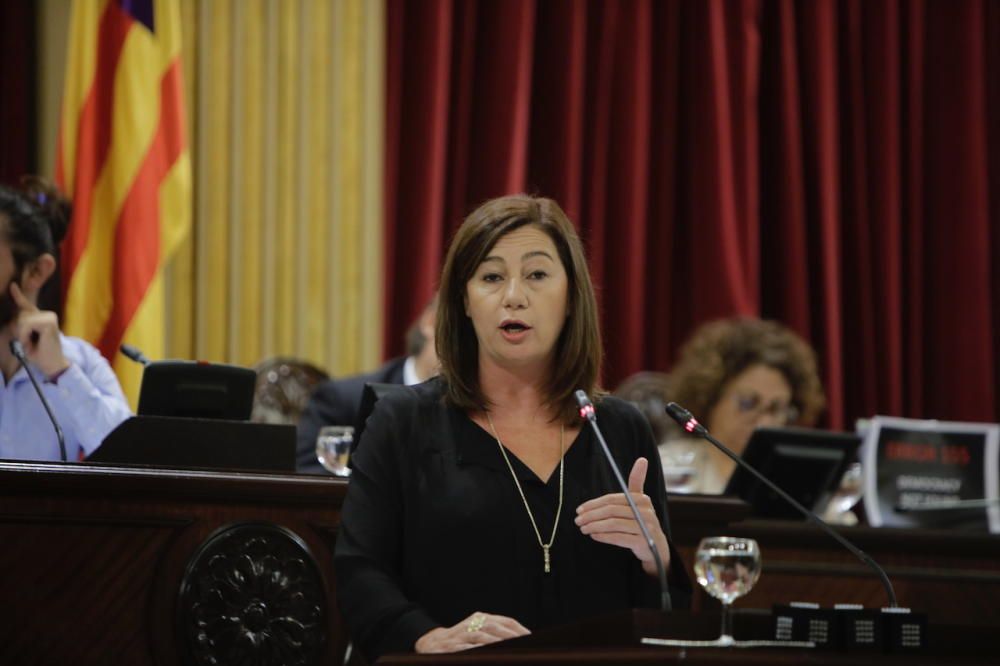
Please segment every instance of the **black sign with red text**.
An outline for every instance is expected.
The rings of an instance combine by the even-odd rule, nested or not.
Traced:
[[[865,509],[870,524],[874,526],[953,528],[995,532],[997,507],[989,505],[989,500],[997,501],[997,440],[998,426],[990,424],[951,423],[875,417],[865,440]]]

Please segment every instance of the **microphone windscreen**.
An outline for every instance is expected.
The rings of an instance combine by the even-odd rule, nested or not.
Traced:
[[[139,349],[129,344],[120,344],[120,351],[128,358],[138,363],[145,365],[149,363],[149,361]]]
[[[667,414],[683,427],[687,425],[687,423],[693,419],[692,414],[685,408],[674,402],[671,402],[666,405],[665,410]]]

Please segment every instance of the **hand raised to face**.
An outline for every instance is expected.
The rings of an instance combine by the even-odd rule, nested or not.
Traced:
[[[13,338],[19,340],[24,348],[27,359],[49,378],[56,376],[69,367],[70,363],[63,354],[60,336],[58,317],[54,312],[41,310],[25,296],[16,283],[11,283],[9,288],[11,296],[18,310],[13,323]]]

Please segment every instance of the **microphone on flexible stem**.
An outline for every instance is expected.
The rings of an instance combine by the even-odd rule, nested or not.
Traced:
[[[655,544],[643,520],[627,486],[597,423],[595,409],[585,391],[577,390],[574,395],[580,408],[579,412],[582,418],[588,421],[600,444],[604,454],[619,485],[631,509],[633,515],[652,554],[659,578],[661,597],[661,608],[665,611],[671,610],[671,603],[667,581],[666,571]]]
[[[140,349],[128,344],[122,344],[120,347],[120,351],[128,358],[144,366],[149,365],[150,361],[143,353]]]
[[[12,353],[17,359],[27,374],[55,430],[59,444],[61,459],[64,462],[68,461],[63,432],[57,421],[51,408],[28,364],[22,344],[19,340],[14,339],[10,341],[9,346]]]
[[[735,454],[710,434],[707,429],[695,419],[689,411],[676,403],[672,402],[666,406],[666,413],[672,418],[686,431],[708,441],[737,464],[749,472],[830,536],[873,570],[879,578],[888,596],[891,608],[898,608],[895,592],[887,575],[880,565],[872,558],[834,530],[816,514],[802,505],[740,457]]]

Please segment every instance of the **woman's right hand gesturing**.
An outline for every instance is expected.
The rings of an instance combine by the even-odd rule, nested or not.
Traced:
[[[505,616],[476,612],[452,627],[438,627],[421,636],[415,643],[415,652],[420,653],[449,653],[468,649],[483,645],[530,634],[531,632],[516,620]]]

